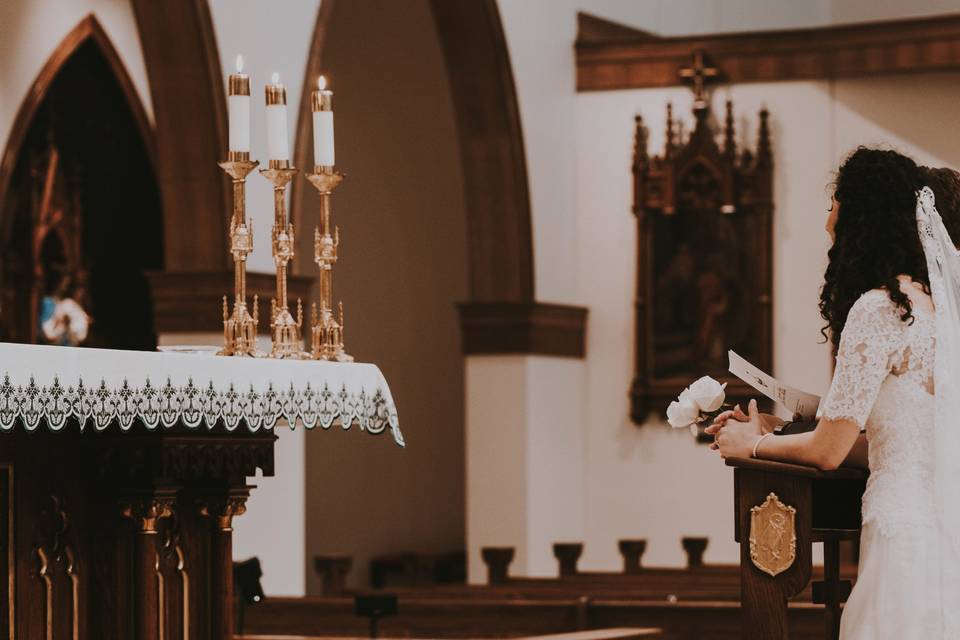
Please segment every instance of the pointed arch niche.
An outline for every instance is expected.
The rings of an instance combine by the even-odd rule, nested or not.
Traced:
[[[36,300],[54,287],[68,287],[72,296],[82,299],[93,320],[90,345],[150,349],[157,343],[146,271],[163,267],[162,209],[155,173],[153,133],[144,109],[117,52],[94,15],[89,15],[70,31],[44,65],[19,108],[0,165],[0,294],[4,312],[0,318],[0,334],[8,340],[33,341],[36,337]]]

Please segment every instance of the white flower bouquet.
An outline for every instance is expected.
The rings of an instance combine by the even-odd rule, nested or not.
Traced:
[[[703,376],[688,387],[681,393],[676,401],[671,402],[666,411],[667,420],[672,428],[689,428],[693,436],[697,435],[698,425],[714,418],[730,406],[724,404],[726,383],[722,384],[709,376]]]

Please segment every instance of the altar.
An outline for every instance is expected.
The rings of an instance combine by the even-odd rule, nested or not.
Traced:
[[[198,638],[224,640],[233,638],[232,520],[244,513],[250,475],[274,475],[274,428],[347,429],[391,437],[398,446],[404,445],[394,402],[381,371],[373,364],[304,360],[218,357],[210,353],[158,353],[0,343],[0,572],[0,627],[9,638],[150,640]],[[283,544],[282,523],[277,525],[277,544]]]

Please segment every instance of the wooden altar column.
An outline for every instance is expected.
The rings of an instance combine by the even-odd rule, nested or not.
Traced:
[[[813,542],[824,542],[826,549],[825,581],[814,586],[826,607],[825,618],[826,638],[838,637],[840,604],[846,594],[839,581],[838,540],[855,538],[859,530],[861,518],[860,505],[867,475],[865,471],[850,468],[825,473],[815,468],[761,460],[730,458],[726,463],[734,468],[735,537],[741,548],[741,581],[742,637],[746,640],[788,640],[788,599],[804,589],[811,578]]]
[[[245,503],[250,491],[243,489],[233,491],[224,497],[211,499],[201,507],[201,513],[211,519],[211,640],[234,640],[233,587],[232,520],[246,511]]]
[[[170,516],[176,499],[176,490],[165,490],[131,499],[123,505],[123,515],[135,522],[134,535],[133,592],[134,614],[134,636],[136,640],[162,640],[162,612],[159,605],[161,591],[160,586],[159,559],[157,537],[157,528],[159,520]]]

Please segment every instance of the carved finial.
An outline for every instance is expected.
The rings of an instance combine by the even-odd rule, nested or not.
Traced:
[[[339,227],[335,225],[334,234],[334,248],[338,248],[340,241],[339,231]]]
[[[229,318],[227,297],[225,294],[222,299],[222,305],[223,321],[226,322]]]
[[[317,313],[317,309],[316,302],[311,303],[311,326],[316,326],[318,318]]]
[[[671,155],[675,147],[674,132],[674,125],[672,103],[668,102],[667,105],[666,130],[666,147],[665,151],[667,156]]]
[[[704,111],[708,108],[706,87],[707,83],[717,78],[719,70],[706,63],[705,51],[697,50],[694,54],[692,65],[680,69],[679,74],[682,79],[690,83],[694,94],[694,112]]]
[[[732,100],[726,100],[726,113],[724,131],[724,155],[731,160],[735,157],[736,151],[736,147],[734,137],[735,133],[734,126],[733,107]]]
[[[648,157],[647,145],[648,139],[647,131],[641,115],[637,114],[635,117],[635,135],[634,158],[634,162],[636,166],[641,166],[647,163]]]
[[[343,344],[344,324],[344,308],[343,303],[341,300],[338,305],[339,317],[340,333],[341,345]]]
[[[277,309],[277,302],[275,298],[271,298],[271,326],[273,326],[276,317]]]
[[[296,323],[298,327],[302,327],[303,311],[302,306],[302,302],[299,297],[297,300],[297,319]]]
[[[258,295],[256,293],[253,298],[253,302],[252,313],[251,312],[255,327],[259,322]]]
[[[760,110],[760,123],[757,150],[757,161],[758,165],[769,165],[772,159],[770,135],[768,120],[769,113],[765,106]]]

